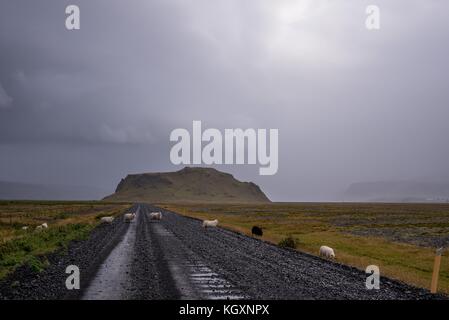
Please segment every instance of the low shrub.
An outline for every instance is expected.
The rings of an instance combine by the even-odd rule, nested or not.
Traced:
[[[289,236],[281,240],[278,244],[278,246],[285,248],[289,248],[296,249],[298,244],[298,243],[297,239],[296,239],[291,236]]]

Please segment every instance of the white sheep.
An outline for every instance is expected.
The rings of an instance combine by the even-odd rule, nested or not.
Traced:
[[[153,220],[161,220],[162,218],[162,213],[160,212],[151,212],[150,215],[150,219]]]
[[[100,219],[102,223],[112,223],[114,219],[115,218],[111,216],[107,216],[105,217],[101,217],[101,219]]]
[[[24,230],[28,230],[29,227],[28,226],[24,226],[20,229]]]
[[[219,221],[216,219],[214,220],[204,220],[202,225],[204,228],[211,227],[217,227]]]
[[[47,223],[43,223],[43,224],[37,226],[36,229],[37,230],[47,229],[48,228],[48,224]]]
[[[327,246],[321,246],[319,251],[319,255],[327,258],[331,258],[333,259],[335,258],[335,254],[333,249]]]
[[[124,215],[124,218],[125,222],[131,222],[133,219],[134,221],[134,219],[136,215],[135,213],[128,213]]]

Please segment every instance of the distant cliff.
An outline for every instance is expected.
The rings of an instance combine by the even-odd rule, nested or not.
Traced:
[[[104,189],[86,186],[47,185],[35,184],[16,182],[0,181],[0,200],[97,200],[102,198],[106,194],[110,192]]]
[[[363,201],[386,202],[447,202],[449,199],[449,182],[414,181],[381,181],[377,182],[363,182],[351,184],[345,193],[344,198],[345,201]]]
[[[187,167],[179,171],[162,173],[152,173],[132,174],[121,180],[116,189],[115,193],[103,199],[109,201],[158,202],[195,202],[238,203],[271,202],[257,185],[251,182],[242,182],[237,180],[230,174],[221,172],[212,168]]]

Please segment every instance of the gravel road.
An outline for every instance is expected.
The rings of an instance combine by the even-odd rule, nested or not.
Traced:
[[[140,205],[137,220],[133,222],[121,244],[117,246],[102,266],[115,265],[116,255],[122,257],[129,256],[119,269],[123,279],[114,273],[100,271],[98,275],[92,280],[87,292],[94,288],[107,292],[112,296],[88,295],[83,298],[119,298],[182,299],[428,299],[432,297],[426,290],[416,288],[385,278],[381,278],[381,290],[367,290],[365,286],[366,274],[360,270],[292,250],[288,250],[221,228],[203,229],[200,221],[146,205]],[[161,211],[164,218],[160,221],[149,220],[148,214],[152,211]],[[115,287],[119,278],[126,285]],[[129,247],[122,244],[131,240],[135,240]],[[102,278],[112,279],[110,283]],[[116,289],[121,292],[119,297]]]
[[[220,228],[202,229],[201,221],[147,205],[142,204],[134,206],[138,216],[132,223],[126,223],[117,218],[112,225],[103,225],[91,235],[89,239],[69,250],[69,254],[55,261],[57,268],[51,265],[32,286],[15,287],[15,291],[5,290],[5,281],[0,286],[0,298],[10,298],[109,299],[383,299],[429,299],[442,297],[430,295],[428,291],[382,277],[379,290],[367,290],[365,286],[366,275],[363,271],[303,253],[278,247],[263,241]],[[65,277],[62,267],[69,263],[82,263],[82,288],[76,294],[67,292],[64,285]],[[149,213],[153,211],[161,211],[163,216],[161,221],[149,220]],[[21,277],[20,272],[8,280],[9,284]],[[45,282],[47,290],[39,290],[39,285]]]

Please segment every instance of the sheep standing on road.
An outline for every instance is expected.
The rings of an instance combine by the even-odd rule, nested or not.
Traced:
[[[335,254],[333,249],[327,246],[321,246],[319,251],[319,255],[327,258],[331,258],[333,259],[335,258]]]
[[[263,236],[263,232],[261,227],[255,226],[253,226],[251,231],[253,236],[258,236],[262,237]]]
[[[162,213],[160,212],[151,212],[150,215],[150,219],[153,220],[161,220],[162,218]]]
[[[214,220],[204,220],[202,225],[204,228],[211,227],[217,227],[219,221],[216,219]]]
[[[134,221],[134,219],[136,215],[135,213],[128,213],[124,215],[124,221],[127,222],[131,222],[133,219]]]
[[[105,216],[107,217],[103,217],[100,219],[102,223],[112,223],[114,219],[114,217],[110,216]]]

